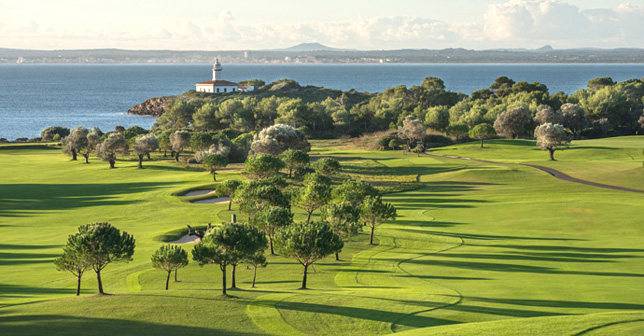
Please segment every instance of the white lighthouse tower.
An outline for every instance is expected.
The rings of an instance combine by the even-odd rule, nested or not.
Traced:
[[[218,59],[216,59],[216,61],[212,69],[213,73],[213,81],[221,80],[223,78],[222,75],[222,68],[220,63]]]

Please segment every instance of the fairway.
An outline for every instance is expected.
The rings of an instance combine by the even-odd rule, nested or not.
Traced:
[[[556,152],[554,163],[529,140],[492,140],[481,149],[478,142],[434,149],[432,153],[508,163],[496,164],[412,154],[399,151],[366,151],[335,141],[312,141],[314,157],[332,157],[341,161],[343,178],[365,179],[388,192],[383,198],[395,205],[399,218],[376,228],[376,246],[369,246],[368,230],[346,243],[338,261],[332,256],[315,263],[315,269],[309,273],[309,290],[298,290],[302,267],[290,259],[269,255],[267,268],[258,269],[256,289],[250,287],[253,271],[239,266],[237,273],[238,290],[230,290],[231,297],[220,296],[221,274],[217,266],[200,267],[192,261],[164,291],[165,272],[151,268],[150,255],[165,241],[174,240],[187,225],[220,224],[239,212],[225,204],[195,204],[188,202],[200,197],[181,197],[187,190],[213,188],[211,173],[181,166],[157,153],[138,170],[135,158],[117,161],[115,170],[93,157],[88,165],[70,161],[57,147],[38,145],[0,145],[0,335],[18,334],[167,335],[187,334],[370,335],[397,333],[404,335],[596,335],[641,334],[644,330],[644,227],[640,221],[644,206],[642,195],[567,182],[520,163],[551,167],[576,178],[612,185],[644,190],[643,137],[574,141],[568,150]],[[111,264],[102,273],[107,296],[96,295],[96,280],[92,271],[84,274],[80,298],[74,296],[76,280],[71,274],[56,271],[53,260],[79,225],[105,220],[135,236],[136,248],[132,263]],[[217,180],[240,179],[239,164],[217,172]],[[293,206],[296,221],[306,220],[306,212]]]

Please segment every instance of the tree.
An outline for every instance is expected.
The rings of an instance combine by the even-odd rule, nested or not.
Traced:
[[[386,221],[395,219],[397,215],[395,207],[390,203],[384,203],[380,196],[375,197],[371,196],[367,196],[364,201],[360,209],[361,214],[361,218],[371,230],[370,235],[370,245],[373,245],[373,240],[375,227],[385,222]]]
[[[294,199],[294,203],[307,212],[307,223],[309,223],[312,214],[315,210],[328,203],[331,197],[331,189],[329,185],[315,182],[311,182],[304,185],[304,186]]]
[[[235,192],[242,183],[238,180],[226,180],[218,185],[216,188],[216,192],[218,196],[226,195],[229,197],[228,210],[229,212],[231,210],[231,206],[233,202]]]
[[[496,132],[493,126],[487,123],[483,123],[476,126],[469,132],[469,138],[477,139],[481,141],[480,147],[483,148],[484,144],[484,140],[487,139],[493,138],[496,136]]]
[[[331,176],[337,174],[341,170],[341,166],[338,160],[330,158],[321,158],[314,162],[312,166],[315,171],[323,175],[327,176]]]
[[[361,181],[346,180],[340,185],[336,187],[332,190],[332,200],[337,203],[348,202],[354,207],[360,207],[367,196],[377,197],[381,194],[377,189],[367,182]]]
[[[159,139],[154,134],[150,133],[137,137],[133,146],[133,149],[136,154],[138,158],[138,168],[143,168],[142,163],[144,155],[149,157],[151,152],[156,151],[159,147]]]
[[[310,158],[308,154],[304,151],[300,150],[288,149],[278,156],[284,161],[286,168],[289,169],[289,178],[292,177],[292,173],[294,169],[300,168],[308,166],[310,162]]]
[[[295,99],[290,99],[284,102],[278,106],[277,111],[278,117],[275,122],[289,124],[294,128],[295,128],[305,123],[307,116],[309,113],[307,106],[300,98]]]
[[[164,245],[157,249],[151,257],[151,259],[154,268],[162,269],[166,271],[167,273],[165,288],[167,291],[169,287],[169,282],[172,271],[176,271],[180,268],[185,267],[188,263],[187,253],[180,246],[174,245]]]
[[[333,203],[323,206],[320,211],[322,221],[329,223],[334,233],[344,239],[357,235],[361,228],[361,224],[359,223],[360,215],[360,209],[347,202],[343,202],[341,203]],[[336,260],[339,260],[339,251],[335,251]]]
[[[562,105],[561,108],[563,119],[563,126],[571,130],[574,135],[577,136],[587,127],[589,123],[584,111],[579,105],[567,103]]]
[[[195,130],[202,131],[212,131],[218,129],[219,125],[215,117],[215,114],[217,110],[217,106],[210,101],[202,106],[194,113],[193,118],[193,126]]]
[[[547,105],[539,105],[537,108],[537,112],[533,120],[539,125],[546,123],[561,124],[563,123],[563,115],[561,110],[555,110],[551,107]]]
[[[96,147],[96,155],[104,161],[109,162],[110,168],[114,168],[117,155],[126,155],[129,151],[129,147],[127,141],[122,134],[114,132],[110,134],[106,140]]]
[[[291,225],[278,232],[275,237],[278,252],[284,256],[292,258],[299,262],[303,267],[303,277],[301,290],[307,288],[307,268],[316,261],[342,249],[344,245],[341,238],[333,232],[329,224],[321,222],[313,222],[311,223],[299,223]]]
[[[81,279],[85,271],[91,266],[81,246],[74,244],[70,238],[67,244],[63,249],[63,254],[54,260],[57,270],[62,271],[68,271],[77,277],[77,285],[76,296],[80,296],[81,283]]]
[[[532,118],[529,110],[524,107],[516,107],[503,112],[498,115],[496,120],[494,123],[494,128],[499,135],[513,139],[522,136],[526,134],[526,128],[532,123]]]
[[[277,206],[264,206],[251,218],[251,224],[263,231],[268,238],[269,246],[271,255],[275,255],[274,251],[273,240],[275,234],[280,230],[292,224],[293,222],[293,215],[289,209]]]
[[[229,163],[228,159],[225,155],[219,154],[211,154],[206,156],[203,160],[203,164],[204,168],[209,170],[213,175],[213,180],[216,181],[216,170],[221,168],[225,168]]]
[[[276,124],[260,131],[260,133],[255,136],[251,146],[250,155],[255,155],[263,153],[266,154],[278,155],[288,149],[293,149],[302,150],[308,152],[310,149],[310,144],[306,138],[306,136],[302,131],[290,126],[282,124]]]
[[[278,172],[285,167],[284,163],[281,159],[274,155],[268,154],[261,154],[249,157],[245,164],[245,171],[254,177],[260,179],[265,179],[277,175]]]
[[[122,133],[124,137],[128,140],[144,135],[149,133],[149,131],[139,126],[133,126],[124,130]]]
[[[257,269],[259,267],[266,267],[267,265],[267,261],[265,255],[261,251],[246,257],[244,260],[245,263],[253,267],[253,271],[254,271],[252,283],[252,288],[255,288]]]
[[[403,126],[398,128],[398,134],[399,138],[405,141],[408,145],[408,149],[414,148],[417,141],[422,141],[426,133],[426,130],[423,124],[423,122],[416,117],[409,115],[405,117],[403,122]]]
[[[425,118],[425,124],[428,128],[439,131],[444,131],[449,125],[449,108],[446,106],[435,106],[437,107],[432,107],[428,109]]]
[[[236,288],[235,277],[235,269],[238,264],[248,257],[266,248],[267,243],[264,235],[255,228],[250,226],[235,223],[231,223],[222,226],[210,231],[200,242],[195,245],[192,252],[194,260],[201,265],[208,264],[218,264],[222,273],[222,294],[227,296],[226,289],[226,268],[229,264],[233,267],[231,284],[232,288]]]
[[[188,127],[192,121],[192,117],[195,107],[189,102],[181,100],[176,100],[171,103],[165,108],[165,112],[158,118],[153,127],[154,129],[159,128],[163,130],[169,129],[176,130]]]
[[[558,149],[569,144],[571,140],[569,135],[566,132],[563,126],[558,124],[547,123],[537,127],[535,130],[534,135],[537,140],[537,144],[540,148],[544,150],[548,150],[550,159],[554,161],[554,152]]]
[[[175,154],[175,161],[179,162],[179,156],[182,151],[190,145],[190,133],[186,131],[176,131],[170,135],[170,142],[173,150]]]
[[[469,127],[465,124],[453,124],[448,127],[447,127],[446,131],[447,135],[451,136],[455,136],[456,142],[458,142],[463,138],[467,136],[469,131]]]
[[[252,181],[242,184],[234,194],[235,201],[239,204],[239,210],[244,213],[248,214],[249,220],[257,213],[265,207],[268,206],[275,206],[290,209],[290,196],[284,193],[276,186],[274,184],[267,181]]]
[[[70,135],[63,138],[61,143],[63,152],[72,156],[73,161],[77,160],[77,155],[83,148],[87,147],[88,143],[88,137],[89,131],[84,127],[76,127],[71,131]]]
[[[69,128],[57,126],[53,126],[45,129],[41,132],[41,140],[44,141],[50,141],[54,140],[54,136],[58,135],[58,138],[61,139],[69,135],[71,133],[70,132]]]
[[[101,271],[112,262],[127,262],[131,261],[135,246],[135,241],[133,237],[126,232],[121,233],[121,231],[107,222],[83,225],[78,228],[78,233],[69,237],[67,245],[71,249],[75,251],[82,251],[84,260],[90,265],[97,275],[98,288],[99,294],[104,294],[101,276]]]

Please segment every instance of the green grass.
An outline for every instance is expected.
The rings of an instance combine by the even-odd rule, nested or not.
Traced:
[[[109,170],[107,164],[92,160],[90,166],[70,161],[57,150],[46,147],[0,147],[0,287],[0,327],[3,334],[189,334],[272,334],[367,335],[392,333],[465,335],[470,334],[575,335],[586,331],[588,335],[637,334],[642,330],[644,299],[640,286],[644,278],[644,230],[640,218],[644,202],[639,195],[559,181],[536,169],[519,165],[497,165],[395,152],[365,151],[331,146],[316,141],[313,152],[340,159],[346,168],[342,175],[372,181],[388,192],[384,199],[398,207],[399,219],[376,229],[377,246],[369,247],[365,233],[346,244],[339,263],[330,258],[318,262],[309,278],[310,290],[298,290],[302,266],[279,256],[270,256],[268,268],[258,270],[258,288],[250,289],[251,271],[238,268],[238,289],[229,299],[219,296],[220,272],[217,267],[191,265],[179,271],[179,281],[164,292],[164,273],[151,268],[150,255],[163,241],[181,234],[186,226],[218,223],[231,217],[226,205],[200,205],[182,201],[180,193],[212,183],[209,173],[185,169],[157,156],[140,171],[133,160],[117,161],[117,169]],[[132,263],[111,265],[103,272],[107,296],[96,296],[94,273],[86,273],[81,297],[73,297],[75,279],[67,273],[57,272],[52,263],[67,238],[80,224],[105,220],[134,235],[138,244]],[[636,137],[574,143],[570,150],[557,153],[558,162],[570,175],[581,178],[581,168],[602,177],[601,183],[618,185],[627,181],[621,174],[629,166],[624,154],[640,153]],[[471,144],[442,148],[437,153],[511,162],[546,163],[547,153],[535,150],[532,142],[494,141],[481,151]],[[235,169],[223,170],[217,179],[240,178]],[[612,165],[619,174],[608,175]],[[296,218],[305,218],[297,209]]]

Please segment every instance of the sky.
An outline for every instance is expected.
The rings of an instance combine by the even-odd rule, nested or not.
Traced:
[[[414,48],[440,49],[447,48],[485,49],[500,48],[538,48],[547,44],[557,48],[644,48],[644,0],[386,0],[332,0],[316,1],[294,0],[245,0],[241,1],[197,0],[186,1],[166,0],[121,0],[99,1],[75,0],[32,0],[28,1],[0,0],[0,48],[41,49],[88,49],[101,48],[203,50],[248,50],[286,48],[300,43],[317,42],[331,47],[370,50]]]

